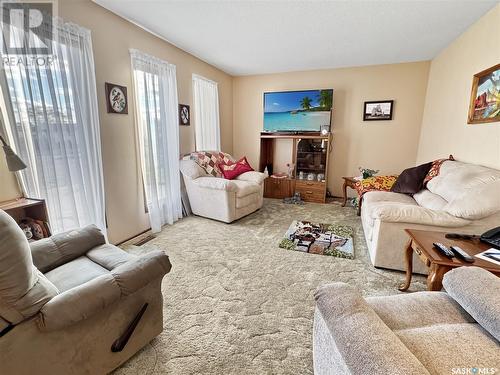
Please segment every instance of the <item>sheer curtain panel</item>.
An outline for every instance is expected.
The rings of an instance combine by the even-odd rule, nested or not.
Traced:
[[[54,18],[53,23],[57,31],[51,41],[52,53],[50,62],[33,64],[14,62],[4,65],[0,74],[10,121],[8,132],[11,145],[28,167],[19,174],[27,196],[46,199],[51,229],[55,233],[90,224],[95,224],[106,233],[105,204],[96,85],[91,35],[89,30]],[[10,25],[11,37],[26,39],[28,34]],[[4,34],[7,27],[2,24]]]
[[[193,89],[195,117],[195,134],[196,150],[201,151],[217,151],[221,150],[220,143],[219,104],[218,89],[218,83],[198,75],[193,75]]]
[[[152,232],[159,232],[163,224],[171,224],[182,217],[182,210],[179,165],[179,136],[178,103],[176,75],[176,66],[164,61],[136,50],[130,50],[133,73],[137,132],[146,200]]]

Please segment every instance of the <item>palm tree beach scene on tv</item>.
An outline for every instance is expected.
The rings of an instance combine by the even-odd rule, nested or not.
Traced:
[[[333,89],[326,89],[322,90],[313,90],[264,93],[264,132],[315,131],[320,131],[322,125],[330,126],[333,96]]]

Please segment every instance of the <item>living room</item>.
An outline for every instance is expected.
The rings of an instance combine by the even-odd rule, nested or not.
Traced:
[[[0,373],[168,373],[440,374],[495,373],[500,371],[500,307],[498,300],[500,261],[495,260],[500,220],[500,5],[498,1],[267,2],[66,0],[44,2],[45,8],[30,8],[22,2],[2,2],[3,38],[0,104],[3,152],[0,161]],[[309,133],[300,121],[276,131],[265,118],[281,100],[293,100],[310,96],[310,103],[297,102],[287,117],[303,119],[309,111],[327,108],[329,121],[317,122]],[[50,53],[40,53],[40,45],[27,54],[30,38],[12,50],[18,36],[11,28],[22,10],[28,26],[42,13],[44,25],[50,20],[50,37],[34,27],[32,33],[52,41]]]

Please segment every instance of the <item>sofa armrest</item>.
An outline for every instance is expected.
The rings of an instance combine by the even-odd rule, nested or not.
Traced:
[[[236,177],[236,180],[240,180],[244,181],[253,182],[258,184],[261,185],[267,176],[266,174],[259,172],[254,171],[250,171],[242,174]]]
[[[489,272],[478,267],[458,267],[446,273],[443,280],[443,285],[447,293],[485,329],[500,342],[500,278]]]
[[[465,226],[471,222],[468,220],[456,217],[444,211],[431,210],[417,205],[404,204],[400,203],[385,202],[383,203],[377,204],[372,208],[371,213],[372,218],[380,220],[384,222],[390,222],[409,223],[435,226],[450,227],[458,227]]]
[[[76,287],[70,289],[56,296],[44,305],[40,311],[37,323],[40,331],[51,331],[65,328],[89,317],[111,305],[120,298],[121,294],[120,289],[112,274],[104,274]]]
[[[195,180],[193,180],[193,184],[197,185],[199,187],[208,189],[228,191],[229,192],[235,192],[238,188],[236,184],[230,180],[214,177],[200,177]]]
[[[106,243],[106,239],[99,229],[94,225],[90,225],[83,228],[77,229],[54,235],[48,238],[30,243],[30,246],[34,265],[42,272],[45,273],[84,254],[91,249],[95,247]]]
[[[99,276],[89,281],[55,296],[41,308],[37,324],[42,331],[51,331],[65,328],[100,312],[120,299],[141,289],[151,282],[160,278],[171,270],[171,265],[166,255],[159,250],[130,260],[114,269],[110,273]]]
[[[202,167],[198,165],[195,161],[191,160],[180,160],[180,170],[183,175],[183,176],[187,177],[191,179],[195,179],[199,177],[206,176],[207,176],[207,174],[203,169]]]
[[[115,268],[111,272],[120,289],[122,296],[127,296],[144,287],[153,280],[163,276],[171,270],[171,264],[167,255],[161,251],[155,251],[133,259]]]
[[[426,368],[387,326],[361,296],[359,292],[345,283],[335,283],[321,287],[316,291],[315,296],[318,312],[323,319],[350,373],[357,374],[429,374]]]

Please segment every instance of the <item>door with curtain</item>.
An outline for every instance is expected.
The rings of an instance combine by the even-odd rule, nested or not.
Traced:
[[[221,151],[220,138],[219,107],[218,87],[217,83],[199,75],[193,75],[193,85],[195,134],[196,151]]]
[[[136,126],[140,152],[142,174],[149,217],[152,231],[159,232],[164,224],[171,224],[182,217],[182,209],[179,166],[179,135],[178,104],[176,74],[176,66],[162,60],[136,50],[130,50],[134,84],[134,94],[137,122]]]
[[[5,65],[1,72],[2,86],[10,121],[7,131],[10,143],[27,166],[20,174],[24,191],[29,197],[46,199],[52,232],[56,233],[91,224],[95,224],[106,233],[104,191],[101,154],[101,147],[94,63],[90,31],[74,24],[70,24],[54,18],[54,27],[57,28],[56,39],[52,41],[52,62],[48,64],[13,64]],[[26,38],[22,30],[18,30],[10,25],[11,37]]]

